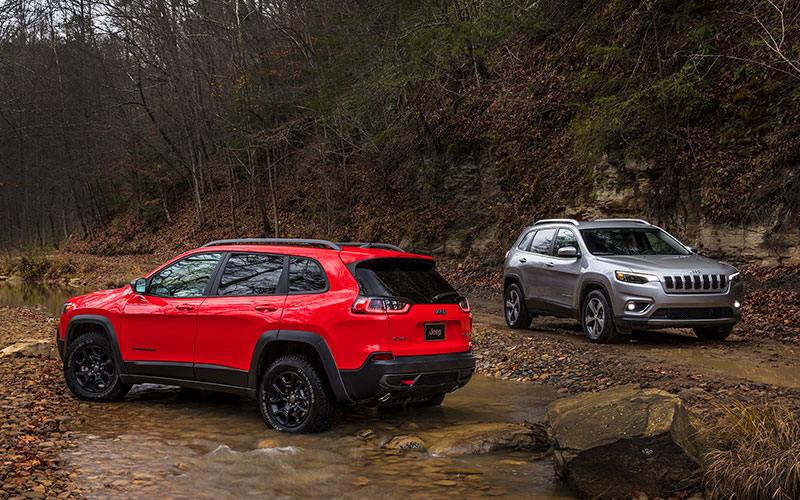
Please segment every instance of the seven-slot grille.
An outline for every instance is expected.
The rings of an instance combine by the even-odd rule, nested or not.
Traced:
[[[674,293],[686,293],[693,292],[697,293],[704,292],[711,292],[726,291],[728,284],[728,280],[727,275],[721,274],[694,274],[690,275],[685,275],[663,276],[664,284],[666,291]]]

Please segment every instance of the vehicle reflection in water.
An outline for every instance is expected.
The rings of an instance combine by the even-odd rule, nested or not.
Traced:
[[[79,446],[61,454],[85,497],[116,499],[191,498],[234,499],[250,497],[279,498],[483,498],[487,497],[557,499],[574,498],[555,476],[549,459],[532,461],[530,452],[507,452],[446,458],[431,456],[419,451],[383,450],[379,445],[397,434],[418,434],[425,437],[427,431],[457,430],[459,425],[470,423],[535,421],[542,417],[546,404],[556,396],[550,389],[477,375],[467,387],[448,396],[443,407],[410,409],[395,408],[351,410],[340,414],[331,432],[307,435],[284,434],[266,428],[254,403],[237,397],[151,385],[137,386],[123,402],[112,404],[81,404],[81,422],[77,426]],[[259,441],[273,439],[279,446],[256,450]],[[364,440],[358,435],[368,428],[375,434]]]

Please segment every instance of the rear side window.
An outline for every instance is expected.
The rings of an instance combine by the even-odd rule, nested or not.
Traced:
[[[524,237],[518,246],[518,248],[522,250],[527,251],[534,234],[535,234],[535,231],[529,231]]]
[[[532,242],[530,250],[532,252],[542,254],[550,254],[551,244],[555,233],[555,229],[547,229],[545,230],[541,230],[537,232]]]
[[[368,296],[393,297],[402,298],[417,304],[446,303],[454,303],[458,302],[459,294],[453,288],[436,270],[432,261],[417,259],[371,259],[357,264],[355,275],[359,285],[361,294]]]
[[[284,257],[264,254],[232,254],[229,259],[222,274],[218,290],[218,296],[238,296],[271,295],[276,293],[284,265]]]
[[[298,293],[307,292],[315,292],[324,291],[327,287],[327,281],[324,273],[319,263],[312,259],[297,257],[291,257],[289,267],[289,293],[294,292]]]

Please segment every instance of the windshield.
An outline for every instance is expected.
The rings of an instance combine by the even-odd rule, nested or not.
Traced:
[[[356,268],[355,276],[360,288],[360,294],[368,296],[399,297],[418,304],[431,303],[454,303],[458,301],[459,295],[452,287],[435,269],[432,261],[417,259],[373,259],[360,262]]]
[[[580,231],[589,251],[595,255],[686,255],[691,253],[675,239],[662,230],[655,228],[605,228],[601,229],[585,229]]]

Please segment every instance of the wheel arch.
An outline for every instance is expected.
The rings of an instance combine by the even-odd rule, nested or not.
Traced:
[[[511,284],[516,284],[520,289],[523,294],[524,299],[524,293],[520,277],[515,274],[508,274],[504,276],[503,287],[504,294],[506,290]]]
[[[583,318],[583,305],[585,300],[589,293],[596,290],[603,292],[610,303],[611,299],[607,284],[596,278],[592,278],[584,281],[581,287],[578,303],[576,304],[577,318],[581,322]]]
[[[271,363],[280,356],[295,354],[307,355],[318,361],[324,370],[326,380],[337,401],[344,403],[353,403],[346,390],[337,366],[326,341],[320,336],[312,332],[302,331],[273,330],[264,333],[259,337],[254,350],[248,377],[248,387],[254,391],[258,390],[258,384],[261,377]]]
[[[112,323],[107,317],[99,315],[76,315],[69,320],[66,331],[64,348],[65,352],[65,357],[71,343],[77,338],[86,333],[93,332],[102,333],[107,337],[112,349],[112,354],[120,374],[126,374],[125,366],[123,362],[116,333]]]

